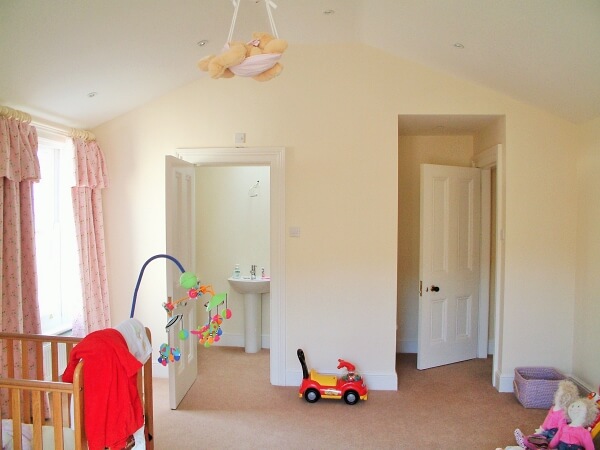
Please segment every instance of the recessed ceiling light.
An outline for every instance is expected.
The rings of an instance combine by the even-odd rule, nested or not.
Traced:
[[[325,15],[331,15],[335,13],[335,10],[331,9],[327,9],[329,10],[324,10],[323,13]]]
[[[457,41],[454,45],[455,48],[462,49],[464,48],[464,45],[462,43],[458,42]]]
[[[205,40],[201,40],[197,42],[197,45],[201,47],[202,47],[208,44],[209,42],[208,40],[204,39]]]
[[[99,93],[95,92],[90,92],[86,95],[91,98],[96,96]]]

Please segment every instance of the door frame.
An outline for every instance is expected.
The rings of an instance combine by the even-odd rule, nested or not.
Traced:
[[[211,147],[209,148],[180,148],[176,150],[175,156],[198,166],[243,166],[254,165],[270,167],[270,264],[271,275],[270,296],[270,381],[272,385],[286,386],[286,307],[285,284],[285,153],[285,147]]]
[[[501,331],[503,326],[504,283],[505,225],[505,154],[502,144],[497,144],[475,155],[472,161],[474,166],[483,169],[496,168],[496,222],[495,299],[494,342],[492,385],[500,392],[512,392],[512,384],[505,386],[501,383],[502,379],[500,370],[502,359],[503,335]],[[479,352],[484,351],[483,342],[485,340],[485,348],[487,348],[488,327],[487,322],[489,318],[489,289],[490,281],[488,275],[485,279],[481,276],[480,299],[480,331]],[[482,224],[481,258],[480,259],[482,274],[489,274],[490,249],[491,245],[491,232],[483,232],[483,222]],[[482,175],[482,219],[484,216],[484,211],[491,212],[491,178],[489,172],[485,178]],[[483,302],[485,303],[486,316],[482,312]],[[485,291],[485,299],[481,294]],[[483,266],[487,260],[487,267]],[[489,223],[485,225],[491,227]],[[485,325],[481,324],[485,320]]]

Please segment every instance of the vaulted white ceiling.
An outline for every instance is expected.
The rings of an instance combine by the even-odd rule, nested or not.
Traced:
[[[582,122],[600,116],[600,0],[273,0],[277,5],[274,16],[279,34],[292,45],[307,43],[361,42],[479,84],[540,107],[574,122]],[[0,0],[0,104],[23,110],[39,118],[78,128],[91,128],[141,105],[169,91],[204,76],[196,67],[196,61],[210,53],[217,53],[226,41],[233,12],[231,0]],[[264,0],[241,0],[235,38],[242,39],[259,29],[269,30]],[[206,46],[199,47],[197,41],[210,40]]]

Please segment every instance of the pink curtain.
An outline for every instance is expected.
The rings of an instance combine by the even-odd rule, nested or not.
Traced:
[[[0,331],[33,334],[41,334],[41,326],[37,296],[37,275],[36,271],[33,203],[33,183],[40,180],[40,171],[37,153],[37,133],[35,128],[28,123],[12,118],[0,117],[0,175],[2,179],[0,186],[0,259],[2,267],[0,274],[1,296]],[[23,369],[19,360],[15,365],[15,376],[23,376],[22,369],[31,378],[35,377],[36,363],[34,350],[29,348],[28,367]],[[2,347],[0,357],[0,375],[6,377],[6,349]],[[7,407],[7,399],[0,396],[0,409],[4,415]]]
[[[108,187],[108,176],[102,152],[96,141],[89,141],[79,138],[74,138],[76,173],[76,185],[72,189],[72,195],[80,262],[81,279],[83,298],[83,310],[79,319],[74,320],[73,335],[82,336],[94,331],[110,327],[110,313],[104,235],[101,189]]]

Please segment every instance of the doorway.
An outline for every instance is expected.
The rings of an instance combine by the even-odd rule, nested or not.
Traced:
[[[421,163],[485,168],[492,169],[496,163],[496,159],[488,161],[482,155],[489,152],[477,152],[481,161],[476,162],[474,157],[475,151],[505,141],[504,116],[420,115],[398,116],[398,213],[398,307],[396,348],[398,353],[417,353],[419,287],[419,167]],[[492,383],[498,389],[497,356],[501,347],[501,318],[498,312],[501,308],[502,296],[501,287],[503,274],[500,270],[503,265],[495,262],[503,259],[501,241],[495,254],[481,255],[482,260],[487,260],[487,267],[481,267],[482,279],[480,297],[486,295],[497,303],[488,314],[489,303],[484,304],[478,327],[485,334],[478,346],[478,357],[484,357],[488,354],[494,354],[494,373]],[[493,217],[501,228],[502,218],[501,187],[498,193],[498,214]],[[492,172],[499,175],[498,182],[500,186],[503,179],[503,168]],[[488,248],[492,238],[491,228],[488,223]],[[488,287],[492,283],[491,297]]]
[[[214,166],[195,166],[195,208],[196,212],[195,231],[196,271],[205,284],[211,284],[216,293],[226,292],[228,305],[233,314],[222,323],[223,334],[219,336],[219,345],[250,348],[252,352],[263,348],[270,349],[270,318],[269,313],[270,293],[263,293],[255,306],[256,310],[247,311],[244,296],[231,287],[227,280],[238,266],[242,278],[251,276],[251,267],[255,265],[255,274],[258,279],[270,275],[270,167],[261,165],[240,165]],[[198,324],[209,323],[209,316],[205,308],[199,308]],[[245,331],[251,322],[254,339],[245,340]]]
[[[270,381],[272,385],[286,386],[286,344],[285,339],[286,333],[285,308],[286,304],[285,289],[285,149],[281,147],[256,147],[254,148],[199,148],[177,149],[176,156],[198,167],[205,166],[250,166],[255,165],[268,167],[270,174],[270,273],[271,277],[270,298]]]

